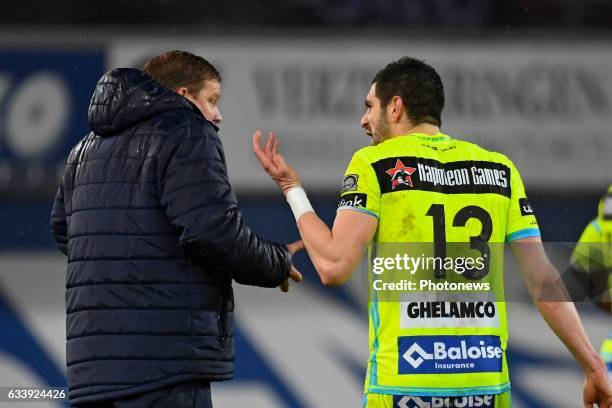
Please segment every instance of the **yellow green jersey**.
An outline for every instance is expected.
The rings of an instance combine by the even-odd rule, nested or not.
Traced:
[[[601,357],[605,361],[608,373],[609,379],[612,383],[612,330],[608,336],[608,337],[602,344],[600,352]]]
[[[579,271],[594,275],[600,275],[603,279],[607,273],[608,302],[612,297],[612,185],[608,187],[606,194],[601,199],[598,206],[598,212],[597,217],[586,226],[572,254],[571,260],[572,266]],[[610,332],[608,338],[603,342],[600,353],[606,364],[610,379],[612,382],[612,332]],[[596,283],[596,290],[599,294],[599,283]],[[600,280],[598,276],[595,280]]]
[[[596,218],[586,226],[572,254],[571,263],[580,270],[588,273],[607,272],[608,276],[608,287],[611,299],[612,297],[612,184],[600,201],[598,207],[598,214]]]
[[[381,247],[388,243],[429,243],[440,250],[439,244],[465,243],[486,259],[490,250],[489,243],[498,243],[501,248],[505,242],[541,235],[518,170],[504,154],[486,150],[472,143],[454,139],[444,134],[429,135],[417,133],[389,139],[379,144],[363,148],[355,153],[346,171],[338,210],[354,210],[367,213],[379,219],[372,246]],[[381,301],[374,292],[369,303],[369,343],[370,349],[365,386],[366,393],[420,396],[464,396],[505,393],[510,387],[507,364],[505,358],[508,335],[502,276],[495,276],[502,289],[487,301],[436,301],[436,291],[426,291],[395,301]],[[502,275],[502,269],[497,267],[486,271],[490,275]],[[466,281],[477,282],[485,276],[460,277]]]

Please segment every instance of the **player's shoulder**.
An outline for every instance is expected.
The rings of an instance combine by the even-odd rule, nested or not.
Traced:
[[[598,215],[598,216],[587,225],[586,229],[589,229],[593,231],[593,233],[597,233],[601,237],[607,239],[608,242],[612,233],[612,220],[607,219]]]
[[[397,138],[388,139],[381,143],[371,145],[360,148],[354,153],[353,158],[360,159],[368,163],[374,163],[380,160],[401,155],[399,151],[403,150],[405,153],[406,149],[400,149],[405,146],[396,144],[399,143],[410,143],[413,141],[407,137]]]
[[[457,149],[461,151],[469,151],[472,157],[477,158],[484,161],[489,161],[497,163],[504,164],[510,167],[514,167],[512,160],[508,156],[501,152],[487,149],[473,142],[468,141],[460,139],[453,139],[456,143]]]
[[[583,243],[591,243],[600,242],[603,237],[602,230],[602,226],[600,223],[598,218],[596,217],[587,224],[584,229],[578,241],[578,242]]]
[[[395,141],[397,143],[390,143],[386,142],[374,145],[366,146],[359,149],[353,154],[353,159],[361,160],[369,163],[373,163],[388,157],[395,157],[398,153],[398,144],[400,140],[404,151],[410,150],[415,155],[422,154],[427,157],[428,150],[418,149],[422,141],[415,138],[403,138]],[[451,157],[469,158],[472,160],[492,162],[502,164],[514,169],[516,169],[511,159],[503,153],[496,151],[487,149],[473,142],[461,139],[451,138],[449,143],[452,145],[452,149],[445,149],[449,152],[453,151]]]
[[[598,234],[601,234],[602,232],[602,227],[600,223],[598,218],[594,218],[587,226],[587,228],[592,230],[593,231]]]
[[[364,161],[368,163],[372,163],[378,160],[381,156],[381,151],[379,147],[381,145],[370,145],[361,148],[356,151],[353,155],[353,159],[359,159]]]

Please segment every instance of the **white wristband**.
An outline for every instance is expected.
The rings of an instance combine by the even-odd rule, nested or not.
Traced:
[[[286,194],[286,199],[291,208],[295,218],[296,222],[298,221],[301,216],[310,211],[315,212],[309,201],[305,191],[302,187],[292,187]]]

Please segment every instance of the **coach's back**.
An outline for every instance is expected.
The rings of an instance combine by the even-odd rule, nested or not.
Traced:
[[[228,180],[222,148],[214,126],[188,100],[165,88],[139,70],[119,69],[107,73],[99,82],[89,108],[89,123],[92,130],[71,152],[63,180],[54,204],[52,226],[56,243],[68,256],[66,288],[67,359],[70,402],[74,404],[118,398],[186,381],[232,379],[234,358],[232,278],[243,283],[272,287],[287,279],[290,266],[287,250],[279,245],[261,241],[244,225]]]

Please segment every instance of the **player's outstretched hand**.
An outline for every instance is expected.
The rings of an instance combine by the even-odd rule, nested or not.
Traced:
[[[585,380],[583,392],[583,396],[584,408],[593,408],[597,403],[599,408],[612,408],[612,383],[609,382],[605,371],[601,371],[590,375],[585,375]]]
[[[300,186],[300,177],[296,170],[287,163],[282,155],[278,151],[279,142],[275,133],[270,132],[262,150],[261,143],[262,134],[259,130],[254,133],[252,140],[252,144],[253,150],[262,167],[279,186],[285,194],[292,188]]]
[[[290,254],[292,255],[304,248],[304,243],[300,240],[293,243],[287,245],[287,248]],[[290,274],[290,279],[296,282],[302,282],[302,275],[292,264]],[[281,291],[285,292],[289,292],[289,278],[282,283],[280,287]]]

